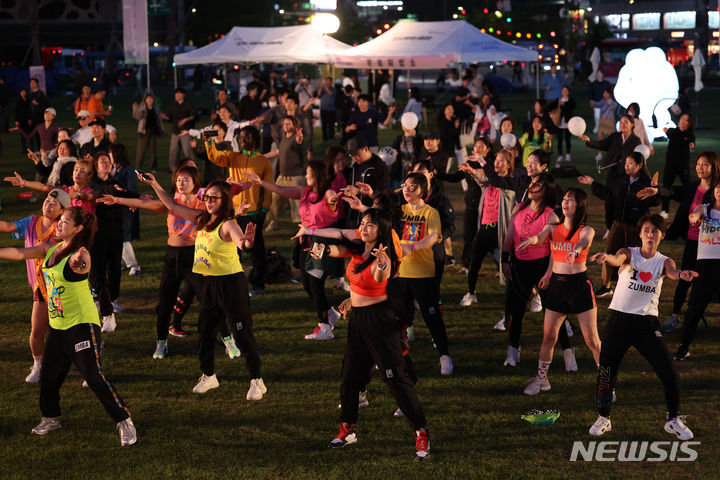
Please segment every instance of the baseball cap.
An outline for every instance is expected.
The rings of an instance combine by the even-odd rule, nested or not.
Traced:
[[[424,139],[435,139],[439,140],[440,138],[438,134],[434,131],[430,131],[425,134]]]
[[[348,141],[347,147],[347,151],[348,155],[353,156],[357,155],[359,151],[369,146],[366,140],[363,136],[355,136]]]
[[[45,113],[50,113],[54,116],[58,115],[57,114],[55,109],[51,107],[49,107],[45,109]]]
[[[89,124],[89,126],[98,125],[102,127],[102,128],[106,128],[106,123],[104,119],[97,117],[96,118],[92,120]]]
[[[56,188],[48,193],[48,196],[56,199],[61,206],[65,209],[69,208],[71,204],[71,199],[68,193],[60,189]]]
[[[91,116],[90,112],[86,110],[80,110],[77,114],[77,116],[76,116],[78,119],[83,118],[83,119]]]

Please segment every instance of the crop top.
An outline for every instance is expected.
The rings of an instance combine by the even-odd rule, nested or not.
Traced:
[[[380,284],[375,280],[371,272],[371,266],[366,267],[358,273],[354,273],[356,266],[361,264],[366,260],[360,255],[352,255],[349,263],[346,269],[346,275],[350,285],[350,289],[353,293],[369,297],[380,297],[387,294],[387,279]],[[390,268],[389,264],[386,268]]]
[[[553,261],[559,263],[567,263],[566,256],[568,252],[575,250],[580,238],[580,233],[584,225],[581,225],[571,238],[570,240],[566,240],[569,232],[562,223],[554,227],[550,244]],[[589,249],[585,248],[576,258],[574,263],[578,264],[585,263],[587,259]]]

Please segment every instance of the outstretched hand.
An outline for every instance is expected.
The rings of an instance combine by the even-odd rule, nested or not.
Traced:
[[[96,198],[96,203],[98,203],[106,205],[113,205],[118,203],[118,198],[111,195],[102,195],[104,196]]]
[[[698,277],[699,273],[695,271],[691,270],[681,270],[679,274],[680,278],[685,281],[688,282],[692,281],[692,279]]]
[[[246,226],[244,231],[243,240],[246,242],[253,242],[255,237],[257,227],[255,223],[251,222],[249,222]]]
[[[601,265],[606,262],[607,256],[606,252],[598,252],[590,257],[589,259],[591,262],[595,262],[600,265]]]
[[[657,187],[653,186],[650,187],[647,187],[642,189],[636,193],[637,198],[644,200],[658,194],[659,189]]]
[[[389,259],[387,252],[387,246],[384,247],[382,243],[380,243],[379,246],[371,251],[371,255],[375,256],[377,261],[377,266],[386,266]]]
[[[303,236],[303,235],[307,235],[309,234],[309,230],[302,224],[298,224],[299,229],[293,237],[291,237],[291,241],[299,238]]]
[[[14,176],[6,177],[5,176],[4,181],[9,182],[14,186],[23,186],[25,182],[18,172],[14,172]]]

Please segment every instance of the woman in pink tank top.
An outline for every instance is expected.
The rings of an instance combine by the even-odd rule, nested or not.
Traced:
[[[312,232],[316,229],[334,226],[338,217],[338,194],[330,188],[330,180],[327,167],[323,162],[314,160],[308,162],[305,178],[307,186],[280,186],[265,181],[253,173],[246,174],[247,179],[274,193],[288,198],[300,200],[299,212],[302,224]],[[308,254],[314,243],[322,243],[326,245],[334,241],[326,239],[320,240],[312,234],[302,236],[299,240],[299,265],[303,285],[315,307],[318,323],[313,332],[304,337],[309,340],[323,340],[335,338],[332,332],[336,320],[341,316],[334,308],[330,308],[325,294],[324,283],[332,267],[321,254],[321,261],[314,261]]]
[[[552,209],[556,202],[555,196],[556,186],[551,176],[542,173],[528,188],[526,200],[516,208],[503,244],[501,261],[504,274],[509,280],[506,292],[505,317],[509,334],[509,343],[504,366],[516,366],[519,361],[522,322],[528,302],[535,288],[548,267],[550,251],[547,243],[531,246],[523,250],[516,250],[521,243],[534,235],[539,235],[549,222],[558,223],[559,219]],[[561,327],[559,337],[563,350],[571,348],[566,330]]]

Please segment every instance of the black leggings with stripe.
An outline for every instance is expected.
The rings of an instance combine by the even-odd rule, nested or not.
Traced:
[[[101,347],[100,326],[88,323],[83,323],[64,330],[49,328],[42,365],[40,383],[40,409],[43,417],[57,417],[61,414],[59,391],[67,375],[71,365],[74,365],[115,423],[126,420],[130,415],[127,407],[103,372],[100,361]]]

